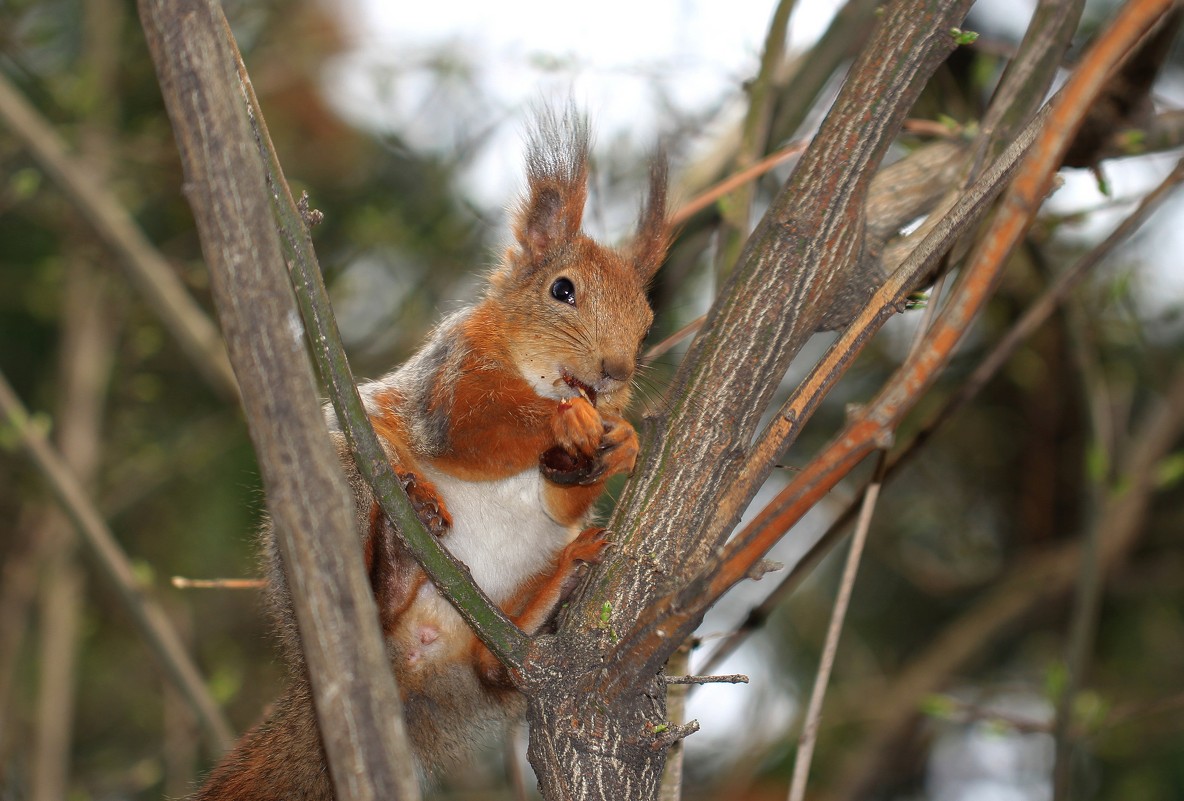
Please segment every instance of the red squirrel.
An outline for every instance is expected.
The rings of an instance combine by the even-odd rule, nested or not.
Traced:
[[[641,344],[653,320],[645,289],[664,258],[668,241],[665,162],[657,158],[633,243],[618,251],[596,243],[580,230],[587,189],[588,133],[586,123],[571,114],[541,114],[528,144],[526,194],[513,215],[513,238],[480,301],[445,318],[411,359],[382,378],[358,387],[375,429],[420,518],[471,571],[474,581],[527,633],[536,633],[553,615],[582,563],[596,562],[605,543],[602,528],[586,528],[591,509],[609,476],[632,471],[638,449],[637,433],[623,417]],[[465,756],[477,732],[521,713],[523,702],[505,672],[403,548],[352,462],[331,410],[326,415],[353,493],[359,537],[420,770],[429,774]],[[251,730],[212,773],[196,801],[261,801],[265,799],[333,799],[333,792],[318,734],[287,592],[269,527],[264,527],[264,542],[278,625],[292,670],[291,685],[268,719]]]

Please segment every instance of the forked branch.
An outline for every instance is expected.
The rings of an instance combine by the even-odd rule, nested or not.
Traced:
[[[901,420],[948,361],[969,325],[993,290],[1007,258],[1033,220],[1079,124],[1109,77],[1139,40],[1173,4],[1168,0],[1135,0],[1122,11],[1088,51],[1058,97],[1043,128],[1023,164],[979,250],[972,256],[949,304],[942,309],[934,323],[926,347],[905,362],[871,403],[857,411],[850,422],[821,453],[755,520],[735,537],[719,560],[718,570],[711,570],[706,597],[712,602],[744,576],[747,571],[822,494],[828,491]]]
[[[773,544],[846,474],[892,432],[951,357],[959,341],[994,288],[1008,255],[1032,222],[1078,126],[1108,78],[1147,31],[1173,4],[1168,0],[1137,0],[1126,6],[1085,55],[1057,99],[980,247],[968,264],[950,302],[937,317],[925,346],[899,369],[873,401],[855,413],[849,423],[795,479],[699,573],[699,577],[659,603],[620,644],[614,657],[630,663],[647,663],[668,637],[677,641],[689,634],[707,609],[744,577]],[[852,330],[861,331],[865,318],[890,313],[894,299],[886,285],[839,342],[852,339]],[[789,404],[802,403],[815,391],[809,378]],[[790,426],[796,422],[791,415],[782,415]]]

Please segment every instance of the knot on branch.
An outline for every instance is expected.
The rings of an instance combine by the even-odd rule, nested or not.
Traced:
[[[752,566],[747,574],[747,578],[756,581],[761,580],[767,573],[782,571],[785,567],[784,563],[776,560],[766,559],[761,559]]]
[[[309,203],[309,197],[306,191],[302,191],[301,196],[297,204],[297,209],[306,228],[310,230],[324,220],[324,214],[319,210],[310,208]]]

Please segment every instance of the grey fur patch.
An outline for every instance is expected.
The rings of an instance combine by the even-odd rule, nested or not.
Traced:
[[[437,327],[427,345],[395,373],[396,385],[404,394],[409,409],[414,411],[411,417],[411,440],[416,451],[428,456],[440,454],[448,445],[448,431],[455,395],[455,389],[468,348],[456,330],[470,311],[466,309],[448,317]]]
[[[466,307],[444,318],[431,334],[424,345],[406,362],[380,379],[359,385],[358,390],[369,414],[385,413],[399,415],[407,426],[412,449],[423,456],[435,456],[448,447],[448,428],[454,401],[456,383],[469,348],[457,331],[472,310]],[[395,390],[402,398],[399,408],[381,408],[378,399],[387,390]],[[325,404],[325,417],[331,431],[340,431],[340,426],[331,404]]]

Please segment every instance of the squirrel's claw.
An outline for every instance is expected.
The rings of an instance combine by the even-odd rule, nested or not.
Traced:
[[[438,492],[433,484],[412,471],[396,468],[396,475],[410,499],[414,511],[427,530],[435,536],[443,536],[452,526],[451,516]]]

